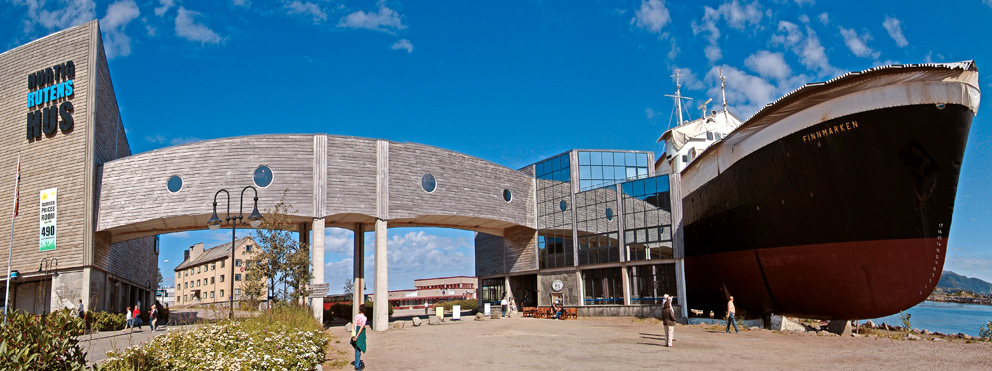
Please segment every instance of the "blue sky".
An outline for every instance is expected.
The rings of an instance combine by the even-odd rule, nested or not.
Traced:
[[[453,150],[516,168],[572,148],[662,150],[655,141],[668,126],[672,112],[673,70],[682,68],[684,96],[719,101],[718,67],[728,78],[727,96],[732,110],[741,118],[800,85],[883,64],[975,60],[982,72],[992,61],[987,24],[992,18],[992,0],[957,1],[941,6],[921,1],[902,1],[895,5],[861,1],[766,0],[762,1],[547,1],[525,2],[286,1],[76,0],[12,0],[0,5],[0,48],[6,50],[52,32],[96,18],[100,19],[111,72],[129,141],[135,153],[187,142],[241,135],[276,133],[327,133],[423,143]],[[985,99],[973,124],[958,190],[945,269],[992,281],[992,197],[987,186],[992,183],[992,117]],[[439,229],[394,229],[390,231],[390,289],[412,288],[412,279],[474,273],[473,233]],[[327,234],[326,277],[334,293],[351,273],[351,232],[331,229]],[[162,269],[167,282],[185,247],[201,241],[211,246],[229,241],[230,231],[182,233],[162,236]],[[982,74],[981,88],[992,92],[992,75]]]

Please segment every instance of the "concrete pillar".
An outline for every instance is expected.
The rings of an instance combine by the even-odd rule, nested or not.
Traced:
[[[623,299],[623,305],[627,306],[631,305],[631,290],[630,277],[628,272],[628,268],[624,265],[620,266],[621,272],[622,283]]]
[[[374,286],[374,299],[373,330],[379,332],[388,330],[388,301],[389,297],[388,290],[387,251],[387,221],[377,218],[375,222],[375,238],[374,277],[375,281]]]
[[[358,314],[359,307],[364,301],[364,257],[364,226],[360,223],[356,223],[354,231],[354,250],[353,293],[352,304],[353,302],[352,319]]]
[[[322,218],[317,218],[313,220],[312,229],[312,262],[311,267],[313,276],[311,280],[311,284],[324,284],[324,254],[325,250],[324,241],[325,243],[324,234],[325,220]],[[311,306],[315,318],[321,323],[323,323],[323,297],[311,298]]]

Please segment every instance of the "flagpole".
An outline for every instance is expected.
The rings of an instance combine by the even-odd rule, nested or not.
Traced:
[[[15,182],[14,208],[12,211],[10,238],[10,242],[8,252],[7,273],[5,281],[5,288],[3,325],[6,326],[6,322],[9,305],[9,294],[11,283],[11,265],[14,225],[14,223],[17,213],[19,193],[20,167],[20,154],[18,151],[17,170]]]

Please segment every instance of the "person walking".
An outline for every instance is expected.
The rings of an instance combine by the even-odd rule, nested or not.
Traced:
[[[501,305],[502,317],[506,317],[507,314],[508,304],[507,298],[504,296],[500,303]]]
[[[354,317],[353,324],[354,327],[351,339],[351,344],[355,349],[355,359],[354,364],[355,370],[361,370],[365,368],[365,366],[361,359],[361,354],[367,350],[366,337],[365,333],[367,321],[367,317],[365,315],[366,307],[363,303],[359,308],[358,314]]]
[[[77,307],[78,317],[80,318],[84,318],[85,316],[85,307],[81,299],[80,299]]]
[[[674,333],[674,328],[676,321],[674,311],[671,304],[671,300],[666,300],[663,309],[663,313],[662,315],[665,328],[666,344],[667,347],[673,347]]]
[[[730,334],[729,330],[732,324],[735,331],[735,333],[739,333],[738,327],[736,325],[735,318],[735,314],[736,310],[733,302],[734,300],[733,296],[730,296],[728,301],[727,308],[727,319],[726,332]]]
[[[151,331],[153,332],[157,331],[157,317],[158,313],[157,306],[153,305],[151,309],[150,315],[150,319]]]
[[[125,325],[125,329],[132,328],[133,322],[133,313],[130,306],[129,305],[126,309],[125,313],[126,321]]]
[[[132,327],[136,326],[140,331],[142,323],[142,322],[139,316],[140,316],[140,309],[136,306],[135,305],[133,312],[133,318]]]

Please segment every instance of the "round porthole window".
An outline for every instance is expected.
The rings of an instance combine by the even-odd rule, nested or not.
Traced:
[[[427,173],[422,176],[421,183],[423,190],[429,193],[433,192],[436,188],[437,183],[435,177],[431,173]]]
[[[607,220],[611,222],[614,216],[613,210],[610,208],[606,208],[605,212]]]
[[[168,179],[167,184],[168,189],[171,193],[175,193],[182,189],[183,182],[181,177],[177,175],[173,175]]]
[[[273,178],[273,174],[271,170],[268,166],[262,165],[256,168],[253,175],[254,184],[262,188],[266,187],[271,184]]]
[[[506,202],[510,202],[512,199],[512,195],[510,190],[508,189],[504,189],[503,193],[503,197]]]
[[[565,200],[561,200],[559,204],[560,208],[561,211],[565,211],[568,209],[568,205],[566,201]]]

